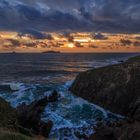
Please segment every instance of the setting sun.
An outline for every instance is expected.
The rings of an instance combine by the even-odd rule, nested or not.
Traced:
[[[68,48],[74,48],[74,44],[73,43],[69,43],[68,46]]]

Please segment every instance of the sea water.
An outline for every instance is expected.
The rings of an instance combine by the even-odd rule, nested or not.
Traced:
[[[127,58],[137,54],[56,54],[58,55],[42,54],[0,54],[0,58],[6,57],[6,61],[5,59],[4,62],[0,59],[0,66],[6,70],[0,70],[0,76],[3,81],[1,81],[1,84],[10,84],[12,88],[16,86],[16,91],[0,90],[0,96],[9,102],[15,108],[19,105],[23,103],[29,104],[35,100],[38,100],[44,97],[49,95],[53,90],[57,90],[61,96],[60,96],[59,100],[53,103],[49,103],[46,107],[44,111],[41,116],[43,121],[53,120],[53,127],[50,134],[50,138],[55,138],[59,140],[67,139],[68,140],[78,140],[77,134],[80,134],[88,136],[94,133],[94,128],[98,119],[101,119],[105,121],[111,119],[115,120],[121,117],[106,110],[81,98],[74,95],[68,90],[72,83],[78,73],[86,70],[104,66],[118,63],[121,60],[126,60]]]

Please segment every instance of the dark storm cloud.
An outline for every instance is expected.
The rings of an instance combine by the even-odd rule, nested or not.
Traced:
[[[28,35],[32,38],[37,39],[45,39],[47,36],[41,32],[37,30],[30,28],[29,29],[25,29],[21,30],[19,34],[17,35],[20,37],[25,36],[23,35]]]
[[[107,40],[108,38],[102,34],[100,33],[96,33],[98,34],[93,35],[93,38],[96,40]]]
[[[77,30],[99,31],[120,32],[140,32],[140,25],[139,27],[140,19],[140,0],[9,0],[0,0],[0,29],[8,29],[19,30],[23,28],[34,28],[38,30],[62,30],[66,29]]]

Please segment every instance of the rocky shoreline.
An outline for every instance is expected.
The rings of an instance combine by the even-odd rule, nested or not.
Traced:
[[[23,138],[24,139],[26,140],[34,138],[39,135],[45,138],[48,138],[50,132],[53,125],[53,123],[52,121],[44,122],[41,120],[41,115],[49,102],[54,102],[58,100],[59,94],[58,95],[57,91],[53,91],[50,95],[43,98],[37,101],[32,102],[30,105],[25,105],[24,103],[18,106],[17,109],[12,108],[9,103],[4,100],[5,99],[0,98],[0,139],[4,140],[7,139],[11,140],[13,136],[14,137],[17,139],[19,138],[19,140]],[[7,138],[7,134],[6,132],[4,136],[3,133],[4,132],[6,131],[10,132],[9,137],[10,138]],[[15,135],[16,132],[16,137]]]
[[[139,140],[140,138],[140,83],[140,56],[135,57],[131,58],[130,59],[123,63],[104,67],[87,71],[79,74],[76,79],[72,85],[70,89],[74,94],[83,98],[102,107],[115,113],[117,113],[126,116],[127,119],[120,122],[116,122],[116,123],[112,125],[108,124],[104,124],[104,122],[100,121],[96,128],[96,133],[89,138],[87,139],[92,140],[92,139],[97,140]]]
[[[94,127],[95,133],[88,136],[78,133],[75,134],[79,139],[88,140],[140,140],[140,86],[139,88],[140,82],[140,56],[131,58],[125,62],[118,64],[95,69],[80,73],[70,88],[72,93],[85,99],[115,113],[125,116],[126,118],[122,120],[122,119],[115,121],[116,122],[110,120],[107,122],[99,118],[97,121],[96,127]],[[29,105],[24,104],[24,103],[18,106],[17,109],[12,108],[9,103],[7,103],[4,99],[0,98],[0,139],[5,140],[7,137],[12,140],[12,137],[16,137],[16,140],[28,140],[39,139],[35,137],[41,136],[40,140],[48,138],[51,130],[53,126],[53,122],[51,120],[47,122],[43,122],[41,119],[41,115],[44,111],[45,108],[49,102],[56,102],[60,96],[57,91],[53,91],[52,93],[45,97],[39,100],[33,102]],[[2,90],[17,90],[16,86],[1,85]]]

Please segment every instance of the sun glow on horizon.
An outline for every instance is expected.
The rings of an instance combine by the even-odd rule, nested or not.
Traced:
[[[68,46],[68,48],[74,48],[74,44],[73,43],[69,43]]]
[[[82,33],[76,32],[72,33],[74,32],[69,33],[69,36],[65,36],[63,33],[47,32],[42,33],[45,34],[47,38],[38,38],[35,36],[31,34],[23,34],[21,35],[17,32],[5,32],[0,31],[0,52],[9,52],[13,51],[18,52],[42,52],[48,49],[48,50],[51,49],[55,50],[56,49],[62,52],[140,52],[140,42],[139,37],[140,39],[140,34],[121,34],[115,33],[117,34],[107,33],[98,33],[80,32]],[[49,36],[51,37],[49,39],[48,35]]]

